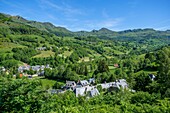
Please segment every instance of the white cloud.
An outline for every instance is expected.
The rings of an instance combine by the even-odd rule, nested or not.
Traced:
[[[118,30],[119,24],[120,26],[123,20],[122,18],[118,18],[116,19],[108,19],[99,21],[91,20],[83,20],[75,22],[67,27],[69,29],[75,31],[82,31],[80,30],[90,31],[94,29],[99,29],[104,27],[112,30]]]
[[[122,18],[119,18],[115,19],[109,19],[97,22],[89,22],[91,21],[87,22],[87,26],[90,28],[94,29],[95,28],[99,29],[103,27],[111,29],[119,25],[120,25],[123,20]]]
[[[48,0],[41,0],[41,2],[40,7],[44,9],[47,8],[52,8],[58,11],[60,11],[64,13],[65,15],[66,16],[77,15],[81,15],[84,13],[79,9],[73,8],[73,7],[69,5],[64,2],[61,2],[63,3],[59,5]]]

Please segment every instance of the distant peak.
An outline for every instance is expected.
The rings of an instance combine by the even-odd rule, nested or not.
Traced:
[[[18,15],[17,16],[13,16],[11,17],[18,20],[27,21],[26,19]]]
[[[112,31],[108,29],[103,27],[104,28],[99,29],[99,31]]]

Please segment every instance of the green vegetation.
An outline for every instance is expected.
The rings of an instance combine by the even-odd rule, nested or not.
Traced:
[[[30,21],[18,16],[8,16],[4,14],[0,14],[0,66],[5,67],[5,71],[0,70],[0,111],[5,112],[17,112],[21,113],[26,112],[26,113],[35,112],[40,113],[57,112],[78,112],[85,113],[92,112],[96,113],[111,112],[119,113],[126,112],[152,112],[156,113],[163,112],[170,112],[170,62],[170,31],[158,31],[151,29],[138,29],[116,32],[103,28],[99,30],[94,30],[90,32],[80,31],[82,32],[72,32],[64,28],[56,27],[50,23],[45,23]],[[88,79],[93,77],[97,83],[112,82],[118,79],[126,79],[129,85],[128,88],[136,90],[135,94],[127,90],[113,91],[102,90],[99,96],[87,99],[86,96],[76,97],[73,92],[67,91],[62,94],[53,94],[48,93],[48,90],[53,88],[58,89],[63,86],[66,80],[71,80],[75,81]],[[24,77],[20,78],[19,76],[18,67],[23,65],[23,63],[28,64],[32,66],[37,65],[45,65],[49,64],[52,69],[48,68],[44,68],[44,76],[30,79]],[[147,75],[153,74],[157,77],[153,80]],[[16,78],[12,76],[16,74]],[[28,71],[28,74],[33,73]]]
[[[55,53],[51,51],[41,51],[41,53],[35,56],[34,57],[34,58],[39,57],[47,57],[54,56]]]
[[[43,78],[40,78],[40,80],[42,84],[42,86],[46,88],[47,87],[53,87],[56,82],[55,80],[51,80]]]

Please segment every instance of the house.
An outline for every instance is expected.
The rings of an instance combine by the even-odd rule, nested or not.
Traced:
[[[32,77],[37,77],[38,75],[39,74],[36,74],[32,75]]]
[[[99,84],[97,85],[101,85],[102,89],[108,89],[109,88],[109,84],[107,83],[102,83],[104,84]]]
[[[42,50],[40,51],[45,50],[46,50],[46,47],[38,47],[37,50]]]
[[[74,92],[76,96],[76,97],[81,96],[85,96],[85,89],[87,88],[83,87],[79,87],[81,88],[76,88],[74,91]]]
[[[54,89],[50,89],[49,88],[48,93],[53,94],[58,94],[58,90]]]
[[[45,72],[44,69],[42,72],[41,70],[38,74],[38,76],[43,76]]]
[[[95,89],[95,86],[84,86],[84,87],[75,88],[74,92],[76,95],[77,98],[80,95],[80,96],[85,96],[87,94],[87,92],[90,92],[90,95],[95,96],[95,94],[98,94],[100,92],[92,91],[93,90]],[[99,91],[97,90],[97,91]],[[92,91],[92,92],[91,91]]]
[[[58,89],[60,90],[54,89],[50,89],[46,91],[48,91],[48,93],[53,94],[64,93],[65,91]]]
[[[25,66],[19,66],[18,71],[19,72],[23,72],[25,70],[30,70],[31,66],[27,65],[23,65]]]
[[[91,84],[94,84],[95,82],[95,78],[91,78],[87,81]]]
[[[20,66],[18,69],[18,72],[22,73],[23,72],[26,70],[28,70],[32,69],[32,70],[37,72],[38,75],[44,75],[44,69],[47,68],[53,69],[51,68],[50,67],[48,63],[46,66],[42,65],[30,66],[26,64],[24,66]]]
[[[115,83],[120,87],[122,87],[122,89],[124,89],[128,88],[128,85],[125,79],[120,79]],[[120,88],[119,88],[119,89],[120,89]]]
[[[41,67],[40,65],[35,65],[37,66],[31,66],[32,70],[37,72],[40,71]]]
[[[101,85],[102,89],[106,89],[110,88],[110,87],[115,85],[115,82],[109,82],[111,83],[108,83],[98,84]]]
[[[84,80],[80,81],[76,84],[80,85],[85,86],[89,85],[89,82],[87,80]]]
[[[66,86],[65,86],[67,89],[70,88],[73,90],[73,89],[76,85],[75,81],[66,81]]]
[[[94,88],[94,89],[90,91],[90,96],[93,97],[99,95],[100,95],[100,94],[97,88]]]
[[[79,85],[77,84],[74,88],[73,86],[73,91],[77,88],[81,88],[82,86],[83,85]]]
[[[107,89],[111,87],[117,88],[120,89],[120,88],[124,89],[128,88],[128,85],[125,79],[118,79],[120,80],[116,80],[115,82],[106,83],[100,84],[98,85],[101,85],[102,89]]]

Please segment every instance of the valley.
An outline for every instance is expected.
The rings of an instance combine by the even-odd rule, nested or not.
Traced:
[[[63,27],[57,27],[48,22],[39,22],[27,20],[20,16],[13,16],[1,13],[0,14],[0,75],[0,111],[9,112],[58,112],[76,112],[86,113],[91,112],[95,113],[104,112],[114,112],[118,113],[123,112],[166,112],[170,110],[170,91],[169,87],[170,77],[170,30],[161,31],[150,28],[119,31],[113,31],[106,28],[102,28],[98,30],[73,32]],[[83,93],[81,96],[76,95],[69,89],[63,89],[64,93],[51,94],[46,91],[52,90],[52,91],[61,89],[68,81],[77,81],[75,82],[92,79],[90,78],[95,78],[95,84],[100,94],[87,99],[88,96]],[[113,83],[119,80],[127,81],[128,89],[119,87],[118,91],[113,88],[102,88],[96,84]],[[154,75],[155,79],[151,78],[150,75]],[[32,68],[35,66],[40,67],[37,69]],[[134,92],[130,91],[130,89],[136,90]],[[18,70],[23,66],[22,71]],[[44,67],[48,65],[50,68]],[[36,78],[32,76],[36,74]]]

